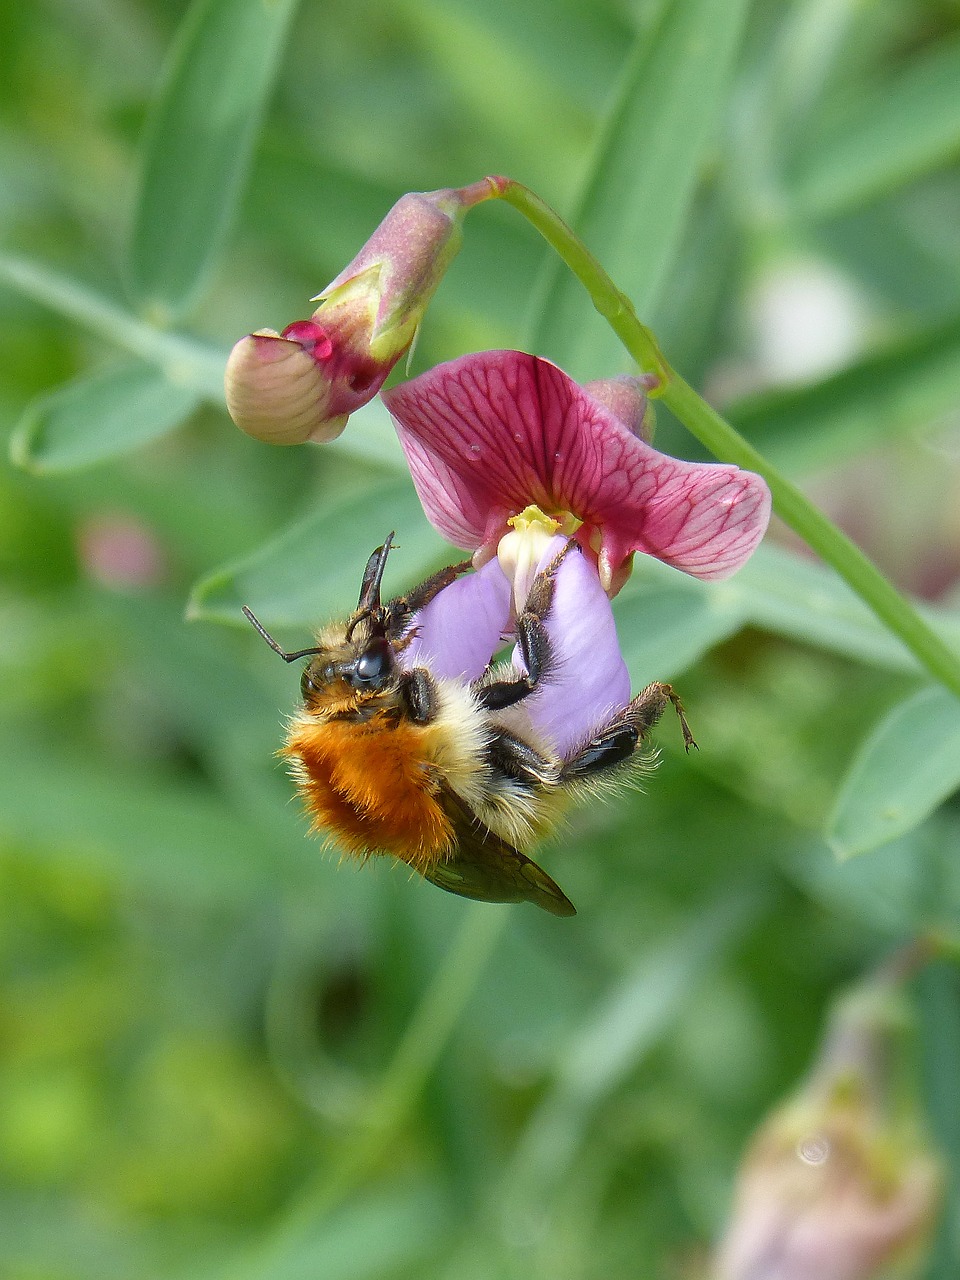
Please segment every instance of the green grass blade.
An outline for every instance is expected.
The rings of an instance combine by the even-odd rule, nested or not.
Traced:
[[[198,406],[201,398],[192,388],[174,385],[158,368],[138,362],[124,364],[69,383],[38,399],[27,410],[11,438],[11,458],[17,465],[37,474],[66,472],[112,458],[155,439],[182,423]]]
[[[141,182],[130,251],[129,274],[133,294],[141,309],[164,325],[183,313],[198,295],[215,266],[239,202],[264,109],[279,65],[296,0],[194,0],[181,28],[147,130]]]
[[[879,721],[858,752],[843,783],[826,834],[837,855],[844,857],[869,851],[914,828],[960,786],[960,702],[952,693],[938,686],[924,688],[896,706]]]
[[[855,105],[811,137],[809,145],[797,160],[790,193],[798,209],[808,217],[821,217],[858,207],[954,159],[960,152],[960,39],[938,44],[931,52],[918,56],[904,71],[856,98]]]
[[[651,311],[679,243],[706,149],[715,133],[739,44],[747,5],[744,0],[677,0],[668,6],[652,38],[642,37],[631,57],[620,92],[597,147],[574,224],[577,232],[644,316]],[[618,340],[600,319],[587,310],[582,286],[558,263],[551,262],[538,303],[539,319],[534,335],[535,350],[556,360],[575,377],[592,378],[624,369],[626,359]]]
[[[743,932],[749,920],[763,909],[763,894],[752,885],[694,913],[682,926],[675,926],[668,939],[652,944],[608,991],[582,1026],[575,1029],[558,1057],[554,1083],[532,1115],[517,1150],[509,1183],[511,1196],[518,1184],[539,1200],[545,1188],[554,1185],[575,1158],[588,1123],[600,1103],[628,1077],[662,1040],[707,973],[717,967],[732,944]]]

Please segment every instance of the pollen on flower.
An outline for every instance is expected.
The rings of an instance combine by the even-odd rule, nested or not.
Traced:
[[[552,536],[560,530],[561,526],[559,521],[541,511],[537,505],[528,505],[523,511],[507,520],[507,524],[518,533],[523,533],[529,531],[544,531],[548,536]]]

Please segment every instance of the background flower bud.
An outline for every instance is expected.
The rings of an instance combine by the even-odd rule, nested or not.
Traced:
[[[583,389],[595,400],[606,407],[616,418],[634,434],[648,443],[652,442],[654,431],[654,412],[652,404],[647,397],[645,379],[626,375],[620,375],[609,378],[587,382]]]
[[[871,1280],[916,1256],[933,1226],[940,1199],[940,1167],[925,1142],[912,1088],[904,1087],[902,1068],[903,1015],[892,988],[877,984],[860,990],[838,1006],[809,1080],[792,1099],[776,1110],[753,1138],[741,1165],[730,1222],[717,1254],[712,1280]]]

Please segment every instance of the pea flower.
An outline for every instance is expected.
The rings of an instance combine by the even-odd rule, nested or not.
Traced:
[[[710,1280],[875,1280],[916,1259],[935,1221],[941,1194],[939,1166],[925,1142],[913,1099],[895,1072],[903,1029],[897,997],[887,983],[864,987],[839,1004],[808,1082],[764,1123],[747,1150],[738,1178],[731,1218]]]
[[[753,552],[767,525],[771,500],[763,479],[733,466],[683,462],[659,453],[644,438],[649,408],[642,379],[618,378],[581,387],[550,362],[517,351],[489,351],[448,362],[384,393],[426,515],[448,541],[473,553],[478,571],[446,587],[415,619],[415,636],[403,657],[406,664],[426,663],[436,674],[475,681],[485,671],[512,630],[534,580],[572,536],[584,554],[567,555],[557,574],[553,601],[546,622],[553,664],[550,678],[524,701],[527,716],[562,759],[568,759],[631,702],[630,677],[621,653],[609,601],[629,575],[633,554],[640,550],[704,579],[728,577]],[[524,671],[522,655],[516,650],[511,664]]]
[[[393,419],[427,518],[450,543],[473,552],[479,566],[493,556],[512,519],[532,504],[575,537],[596,566],[603,589],[612,596],[624,585],[635,552],[648,554],[704,580],[728,577],[747,560],[761,539],[770,517],[770,494],[763,479],[732,465],[684,462],[656,451],[644,438],[648,405],[643,379],[619,378],[580,386],[550,361],[516,351],[487,351],[452,360],[382,394]]]
[[[354,259],[314,300],[321,303],[310,319],[296,321],[279,332],[263,328],[237,342],[229,356],[225,377],[226,404],[236,425],[246,433],[268,443],[289,444],[336,439],[351,413],[372,399],[395,364],[411,345],[426,307],[462,240],[461,223],[468,208],[494,194],[490,183],[484,180],[469,187],[403,195]]]

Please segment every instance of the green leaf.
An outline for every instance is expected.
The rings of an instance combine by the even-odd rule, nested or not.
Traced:
[[[138,362],[121,365],[69,383],[31,404],[11,438],[11,460],[29,471],[44,473],[69,471],[122,454],[158,437],[182,423],[200,404],[200,397],[194,389],[173,384],[158,368]]]
[[[960,397],[960,319],[952,318],[948,323],[926,333],[911,336],[893,346],[813,385],[787,390],[766,392],[728,407],[727,417],[773,464],[794,471],[818,467],[930,423],[953,408]]]
[[[0,280],[16,291],[80,325],[131,354],[166,370],[171,381],[180,386],[191,387],[201,395],[223,406],[223,377],[227,354],[195,338],[161,331],[141,320],[113,300],[98,293],[85,284],[49,268],[42,263],[18,255],[0,254]]]
[[[934,816],[925,823],[864,856],[840,860],[823,839],[808,839],[784,859],[786,868],[807,893],[857,929],[868,928],[892,942],[923,934],[957,942],[960,938],[960,867],[954,853],[960,831],[952,816],[945,812]]]
[[[711,585],[710,590],[722,596],[731,595],[743,608],[746,619],[754,626],[868,663],[901,671],[920,671],[919,664],[905,646],[891,633],[842,579],[818,562],[800,556],[768,540],[732,580]],[[960,619],[954,614],[922,607],[918,610],[947,642],[960,643]]]
[[[641,581],[634,587],[628,585],[615,604],[615,613],[622,651],[636,686],[655,680],[671,680],[683,672],[712,647],[736,633],[744,624],[746,611],[740,598],[707,588],[678,574],[675,580],[660,582]]]
[[[249,166],[263,111],[278,69],[289,24],[296,7],[295,0],[194,0],[180,29],[147,129],[140,190],[135,216],[129,266],[133,292],[140,306],[163,323],[181,314],[199,294],[214,266],[231,226]]]
[[[858,94],[853,106],[813,135],[797,162],[790,184],[790,195],[803,215],[820,217],[856,207],[954,159],[960,152],[960,39],[941,43],[870,92]]]
[[[336,506],[315,512],[250,556],[220,570],[198,583],[191,595],[187,616],[245,625],[240,606],[247,604],[267,626],[314,626],[333,617],[349,615],[355,608],[366,555],[393,529],[398,533],[388,572],[387,594],[413,584],[443,560],[445,544],[427,523],[410,482],[378,483]]]
[[[408,1266],[418,1275],[424,1274],[424,1260],[434,1251],[446,1228],[444,1201],[434,1186],[408,1177],[402,1189],[389,1187],[379,1191],[367,1190],[350,1203],[296,1231],[281,1233],[281,1239],[229,1254],[221,1265],[199,1270],[195,1267],[175,1272],[176,1280],[318,1280],[376,1280],[398,1274]]]
[[[678,0],[666,6],[652,38],[641,36],[629,61],[620,90],[597,145],[573,226],[644,317],[652,310],[678,246],[705,152],[715,132],[739,45],[747,5],[745,0]],[[538,301],[535,347],[557,361],[575,377],[594,378],[626,368],[620,342],[599,317],[591,313],[582,287],[559,262],[550,261]]]
[[[920,974],[916,984],[920,1023],[925,1100],[931,1132],[946,1163],[943,1210],[928,1269],[923,1273],[926,1280],[951,1280],[960,1273],[960,1111],[956,1104],[960,1091],[960,975],[955,964],[940,963],[930,966]]]
[[[701,582],[644,556],[615,605],[624,652],[633,670],[649,678],[681,669],[710,646],[748,625],[877,666],[905,672],[919,672],[919,663],[841,578],[823,565],[767,540],[731,580],[713,583]],[[946,640],[960,644],[960,617],[948,611],[920,607],[921,614]]]
[[[939,804],[960,787],[960,700],[938,685],[920,690],[885,714],[863,744],[841,786],[837,802],[828,825],[827,837],[838,855],[844,857],[868,851],[912,829],[930,815]]]

